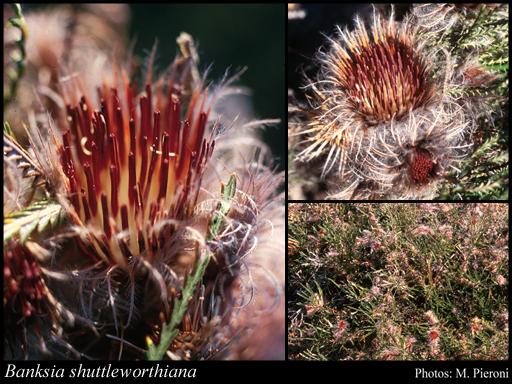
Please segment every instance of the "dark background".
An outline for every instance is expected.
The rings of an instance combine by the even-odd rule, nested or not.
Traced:
[[[263,132],[263,139],[271,147],[276,164],[279,164],[279,170],[285,170],[285,124],[286,98],[285,73],[286,35],[285,31],[286,19],[286,4],[130,4],[131,17],[129,24],[129,41],[135,41],[134,54],[142,59],[147,58],[154,44],[158,42],[155,68],[162,70],[172,63],[179,49],[176,43],[176,39],[182,31],[191,35],[198,46],[198,53],[200,58],[199,69],[201,73],[213,63],[207,80],[218,82],[229,67],[229,74],[234,74],[240,69],[247,66],[247,70],[236,84],[252,89],[253,114],[255,119],[280,119],[281,123],[275,126],[266,128]],[[46,4],[22,4],[22,9],[25,13],[31,10],[54,6]]]
[[[305,84],[301,73],[302,69],[310,78],[314,78],[317,68],[312,61],[319,48],[327,44],[325,36],[332,36],[336,29],[337,24],[344,28],[347,24],[349,29],[353,29],[353,19],[355,14],[366,10],[369,4],[301,4],[300,8],[305,14],[305,18],[290,19],[288,22],[288,87],[295,91],[295,96],[304,100],[303,93],[299,88]]]
[[[376,4],[360,3],[322,4],[316,3],[314,4],[300,4],[300,9],[305,13],[305,17],[288,20],[288,39],[287,46],[288,56],[287,71],[288,88],[293,90],[297,98],[304,101],[304,93],[300,88],[305,84],[301,73],[302,69],[310,78],[314,78],[318,69],[312,60],[321,46],[325,48],[329,46],[326,36],[336,36],[338,24],[343,31],[347,26],[349,31],[353,31],[355,27],[354,19],[357,14],[364,22],[368,29],[371,25],[374,6],[378,12],[386,16],[390,14],[391,4]],[[404,14],[408,10],[409,4],[394,4],[395,20],[401,20]]]
[[[233,74],[246,65],[249,69],[243,74],[238,84],[249,87],[252,91],[252,98],[255,118],[264,119],[281,119],[281,123],[275,127],[268,127],[263,132],[264,140],[272,149],[275,161],[280,165],[280,170],[284,170],[286,158],[285,151],[285,113],[286,109],[285,64],[285,42],[286,4],[281,4],[154,4],[131,4],[132,18],[130,32],[131,37],[137,36],[135,53],[144,58],[144,52],[151,49],[157,37],[159,62],[165,67],[173,60],[177,51],[176,37],[183,31],[191,35],[198,45],[200,60],[200,73],[213,62],[209,80],[219,80],[230,66],[229,73]]]

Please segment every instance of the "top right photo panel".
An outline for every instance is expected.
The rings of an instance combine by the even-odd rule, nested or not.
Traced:
[[[509,191],[508,133],[509,129],[508,63],[509,59],[509,4],[439,4],[288,4],[288,200],[507,200]]]

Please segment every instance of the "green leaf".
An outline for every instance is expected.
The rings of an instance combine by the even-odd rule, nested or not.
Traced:
[[[168,347],[172,342],[174,338],[178,335],[179,331],[171,329],[171,324],[164,323],[162,327],[161,339],[159,345],[157,346],[152,342],[150,338],[147,338],[148,347],[149,347],[147,355],[147,359],[151,361],[157,360],[161,360],[165,353]]]
[[[227,202],[235,195],[236,189],[236,176],[234,172],[230,177],[230,179],[227,185],[222,182],[221,183],[221,198]],[[220,212],[224,215],[226,215],[229,211],[230,207],[229,204],[223,202],[221,203]]]
[[[197,286],[201,280],[203,276],[210,259],[210,256],[208,251],[203,259],[200,258],[199,249],[199,244],[196,244],[196,254],[192,271],[189,275],[186,270],[181,291],[181,297],[175,297],[173,312],[169,323],[163,323],[159,345],[155,345],[150,338],[146,339],[148,345],[147,360],[161,360],[174,339],[178,334],[176,327],[180,324],[187,309],[188,302],[194,294]],[[209,223],[207,232],[208,236],[207,240],[210,241],[220,232],[223,220],[223,216],[229,212],[230,206],[229,202],[236,192],[236,174],[232,173],[227,184],[221,183],[221,199],[224,200],[218,210],[222,215],[214,214]]]
[[[9,136],[15,141],[17,142],[15,135],[10,126],[8,122],[6,121],[4,121],[4,132]]]
[[[181,298],[176,297],[174,303],[174,307],[171,319],[169,323],[163,323],[159,345],[156,345],[147,337],[148,348],[147,357],[148,360],[161,360],[165,354],[174,339],[178,334],[178,329],[175,329],[181,322],[186,311],[187,307],[189,301],[195,293],[196,287],[201,280],[203,276],[210,259],[208,251],[203,259],[200,258],[199,245],[198,243],[196,246],[196,254],[195,265],[192,271],[184,281],[184,285],[181,291],[182,295]]]
[[[227,184],[221,181],[221,198],[222,200],[219,210],[222,215],[226,215],[230,209],[230,204],[228,203],[232,197],[234,197],[236,190],[236,174],[232,173]],[[217,235],[221,231],[223,219],[221,215],[214,214],[209,224],[209,233],[207,239],[209,241],[213,240],[213,237]]]
[[[24,244],[27,240],[37,227],[38,233],[42,233],[50,223],[52,228],[53,228],[64,223],[65,219],[65,214],[61,205],[53,202],[44,201],[40,202],[37,202],[26,208],[20,211],[4,216],[4,246],[7,241],[17,234],[20,236],[20,243]]]
[[[222,227],[222,224],[223,220],[222,216],[216,215],[214,215],[209,224],[209,229],[210,233],[208,238],[208,242],[209,241],[213,240],[213,237],[219,233]]]
[[[17,86],[26,69],[26,51],[27,29],[26,23],[20,5],[18,4],[10,4],[16,16],[9,19],[5,26],[18,28],[21,34],[21,36],[14,34],[13,40],[20,52],[12,51],[11,56],[16,65],[16,69],[9,67],[6,72],[11,81],[10,88],[8,84],[4,87],[4,107],[14,98]]]

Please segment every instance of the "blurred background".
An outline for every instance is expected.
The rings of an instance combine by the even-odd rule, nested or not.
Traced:
[[[295,95],[298,99],[305,100],[304,94],[299,88],[304,85],[304,80],[301,74],[302,69],[309,77],[314,77],[318,69],[311,60],[322,45],[327,45],[326,36],[335,36],[337,24],[344,30],[346,26],[351,31],[355,26],[354,19],[357,14],[367,23],[371,23],[370,16],[375,8],[384,15],[388,15],[392,4],[375,4],[363,3],[351,4],[347,3],[335,4],[322,4],[318,3],[310,4],[288,4],[288,37],[287,48],[288,56],[287,71],[288,88],[294,91]],[[394,4],[395,20],[401,20],[404,14],[408,10],[409,4]]]
[[[231,75],[246,65],[249,69],[242,75],[239,84],[252,89],[252,98],[255,118],[262,119],[278,118],[282,120],[278,126],[266,128],[263,133],[264,140],[272,149],[275,160],[280,166],[280,170],[284,170],[285,157],[285,112],[286,108],[285,89],[285,40],[286,6],[281,4],[177,4],[157,5],[131,4],[132,18],[130,33],[132,38],[136,36],[135,52],[142,57],[145,50],[150,50],[157,37],[158,43],[159,64],[166,65],[172,62],[177,51],[176,37],[183,31],[191,35],[198,44],[198,52],[201,60],[199,66],[200,72],[213,63],[209,80],[219,80],[229,66]]]
[[[143,60],[147,58],[155,42],[158,41],[157,52],[156,70],[164,70],[174,59],[178,51],[176,39],[182,32],[186,32],[192,36],[196,42],[200,59],[199,67],[200,73],[213,64],[208,79],[217,83],[228,68],[231,75],[247,65],[247,70],[236,84],[252,89],[253,119],[280,119],[281,123],[265,129],[263,133],[263,139],[271,148],[280,170],[284,170],[285,156],[285,40],[286,6],[282,4],[132,4],[123,7],[118,4],[114,11],[103,8],[92,11],[120,25],[124,24],[128,27],[129,43],[134,43],[134,54]],[[54,6],[46,4],[22,4],[23,13]],[[78,6],[91,11],[94,6],[105,7],[98,4],[92,6],[83,4]]]

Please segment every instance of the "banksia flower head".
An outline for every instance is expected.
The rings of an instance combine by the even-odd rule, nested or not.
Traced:
[[[407,16],[403,22],[396,22],[392,10],[388,20],[374,12],[370,32],[360,18],[356,16],[354,32],[337,26],[337,35],[328,39],[329,46],[318,53],[316,61],[320,68],[315,81],[307,80],[309,106],[292,102],[290,110],[290,130],[293,134],[310,135],[302,144],[309,145],[299,153],[296,160],[306,162],[321,156],[325,158],[322,176],[328,176],[331,184],[331,198],[422,198],[434,196],[436,184],[452,170],[458,171],[457,164],[466,159],[472,147],[472,135],[476,127],[475,107],[479,111],[483,106],[477,98],[469,99],[454,98],[449,91],[471,86],[475,83],[462,78],[459,71],[454,70],[455,63],[448,51],[433,47],[431,36],[426,37],[413,15]],[[481,72],[476,76],[485,77],[486,71],[476,66]],[[469,59],[461,68],[476,64]]]
[[[435,328],[432,328],[427,331],[427,341],[430,352],[433,355],[437,355],[439,352],[438,347],[440,334],[439,333]]]
[[[497,322],[499,327],[503,330],[508,332],[509,328],[508,317],[508,312],[503,312],[497,316]]]
[[[38,206],[37,218],[25,210],[11,215],[4,260],[9,268],[4,270],[10,289],[6,300],[14,309],[21,308],[26,318],[37,312],[56,324],[46,333],[35,330],[42,344],[52,344],[52,352],[75,358],[127,359],[134,358],[162,359],[260,358],[275,359],[284,357],[284,208],[277,202],[275,191],[282,179],[260,156],[225,163],[226,169],[217,169],[212,162],[216,142],[228,128],[221,125],[214,109],[217,94],[230,92],[230,83],[238,78],[225,76],[218,85],[207,84],[206,72],[202,78],[195,77],[196,63],[189,50],[194,48],[190,35],[182,34],[179,40],[186,47],[159,79],[154,83],[153,63],[155,50],[151,54],[143,92],[139,92],[129,70],[113,60],[98,84],[90,84],[68,66],[59,82],[60,116],[67,116],[66,127],[49,120],[49,136],[33,146],[35,161],[28,152],[23,154],[45,181],[42,185],[47,199]],[[3,134],[10,144],[5,148],[15,169],[25,166],[19,160],[22,149],[17,147],[9,132]],[[20,216],[34,225],[16,228]],[[55,229],[50,237],[35,232],[48,233],[49,222]],[[268,322],[255,323],[256,315],[265,316]],[[266,343],[258,342],[262,335],[268,336]],[[20,284],[28,288],[16,291]]]
[[[163,94],[162,80],[156,94],[151,83],[151,68],[149,71],[144,93],[136,101],[133,86],[124,72],[121,90],[116,86],[98,88],[98,102],[96,108],[89,96],[76,97],[72,92],[65,98],[71,130],[63,132],[63,145],[60,150],[63,170],[66,176],[70,199],[81,223],[88,224],[102,233],[103,240],[99,240],[97,246],[108,245],[110,250],[101,257],[123,264],[125,260],[146,250],[158,250],[157,235],[151,237],[141,223],[150,223],[150,227],[164,215],[180,220],[188,218],[196,201],[202,176],[215,145],[212,137],[205,137],[205,130],[208,120],[209,104],[206,100],[207,92],[204,88],[204,79],[195,90],[187,110],[185,119],[181,120],[183,82],[190,67],[190,62],[180,70],[176,61],[167,81],[167,95]],[[131,239],[122,245],[114,238],[122,232],[122,238]],[[72,88],[72,80],[62,85],[67,89]]]
[[[375,19],[372,31],[372,40],[369,36],[361,20],[356,19],[357,29],[351,34],[346,28],[345,33],[339,29],[339,39],[346,42],[346,50],[337,42],[333,43],[332,50],[328,56],[328,66],[341,88],[351,96],[348,101],[353,111],[361,116],[369,125],[375,125],[381,122],[401,118],[408,111],[420,105],[424,105],[432,98],[433,86],[432,81],[427,81],[426,76],[428,68],[426,62],[421,55],[421,48],[415,49],[414,32],[403,28],[395,30],[395,26],[392,20],[388,22]]]
[[[349,324],[346,320],[342,319],[340,319],[339,323],[333,327],[333,334],[336,339],[341,338],[345,332]]]
[[[39,266],[32,253],[24,246],[10,248],[4,252],[4,326],[11,331],[10,335],[18,336],[23,347],[27,346],[29,342],[27,336],[20,331],[19,323],[31,328],[39,339],[42,350],[46,348],[44,340],[37,317],[48,313],[55,316],[59,316],[59,310],[54,306],[55,302],[49,292],[41,273]],[[58,320],[52,322],[59,324]]]

